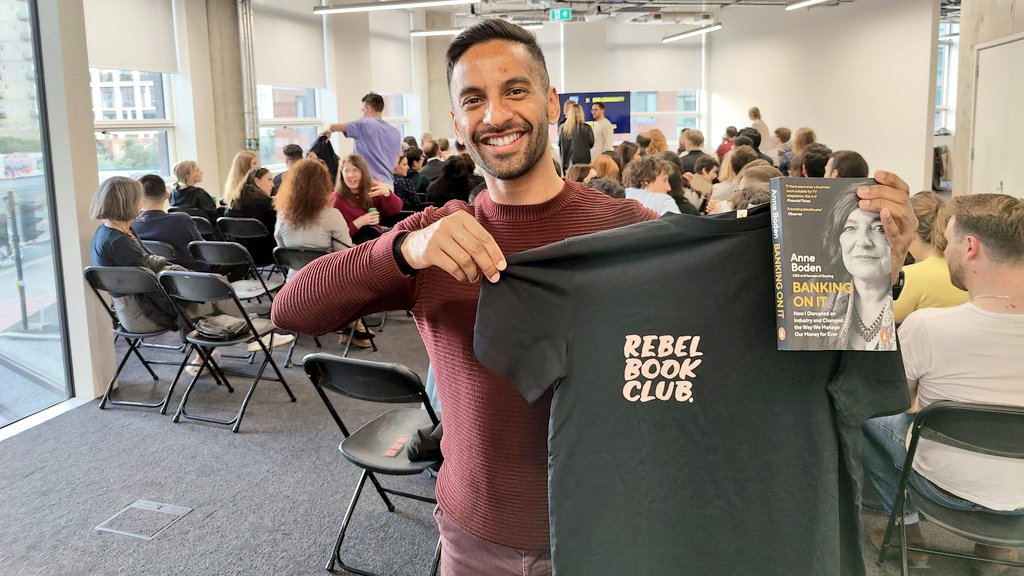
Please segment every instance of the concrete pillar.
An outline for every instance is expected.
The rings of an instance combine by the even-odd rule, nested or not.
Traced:
[[[216,140],[217,162],[220,174],[227,174],[232,160],[236,153],[245,148],[245,131],[242,101],[242,87],[239,24],[236,0],[206,0],[210,71],[212,82],[213,125]],[[216,196],[223,197],[222,181],[207,177],[204,188]]]
[[[423,103],[426,114],[423,130],[431,132],[435,138],[453,136],[451,116],[451,107],[447,83],[445,52],[452,38],[445,36],[425,38],[427,66],[427,101]],[[451,12],[427,12],[426,29],[449,29],[455,27],[454,16]]]

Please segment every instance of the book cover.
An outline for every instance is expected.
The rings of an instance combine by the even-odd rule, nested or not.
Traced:
[[[891,291],[891,253],[879,213],[859,209],[856,190],[859,186],[875,184],[873,179],[775,178],[771,181],[771,206],[775,303],[778,350],[896,350],[896,343]]]

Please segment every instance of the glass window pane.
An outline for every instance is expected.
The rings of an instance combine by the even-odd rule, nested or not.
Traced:
[[[93,102],[94,118],[98,120],[169,120],[165,90],[165,77],[162,73],[138,71],[90,69],[93,88],[99,88],[99,102]],[[121,99],[115,98],[115,93],[119,93]]]
[[[264,85],[258,85],[257,90],[257,105],[259,118],[265,120],[295,118],[318,118],[316,102],[316,89],[302,88],[280,87]]]
[[[169,130],[157,130],[155,131],[96,131],[96,148],[100,182],[116,174],[136,178],[142,175],[153,173],[170,178]]]
[[[56,280],[55,248],[51,234],[50,206],[53,198],[46,172],[49,164],[43,146],[39,99],[43,96],[37,83],[32,21],[34,10],[24,10],[25,17],[3,19],[4,31],[14,32],[3,39],[8,51],[17,50],[19,63],[6,59],[3,82],[7,90],[0,104],[0,198],[0,384],[0,427],[67,399],[69,390],[65,366],[65,333],[62,327],[63,304]]]
[[[404,117],[407,115],[406,110],[406,99],[404,94],[382,94],[384,101],[384,107],[383,116],[392,117]]]
[[[260,161],[262,165],[284,165],[284,157],[281,149],[288,144],[297,144],[305,150],[309,149],[316,140],[321,130],[318,126],[311,125],[298,127],[260,127]]]
[[[697,112],[698,106],[698,96],[697,91],[682,91],[678,93],[677,102],[677,110],[681,112]]]

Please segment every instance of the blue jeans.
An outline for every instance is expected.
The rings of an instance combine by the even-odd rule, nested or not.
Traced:
[[[895,504],[902,469],[907,455],[907,434],[914,419],[914,414],[901,413],[896,415],[873,418],[866,421],[862,427],[865,438],[862,454],[865,470],[881,498],[885,514],[890,514]],[[983,506],[955,496],[940,489],[916,471],[911,470],[908,482],[929,500],[946,507],[958,510],[988,510]],[[909,500],[905,507],[904,524],[913,524],[919,522],[919,514]]]

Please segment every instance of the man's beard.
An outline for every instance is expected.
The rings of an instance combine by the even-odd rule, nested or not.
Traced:
[[[499,180],[505,181],[518,179],[528,173],[539,160],[543,157],[547,141],[526,123],[503,126],[499,129],[482,131],[474,134],[468,150],[473,160],[489,174]],[[521,130],[524,134],[520,137],[527,139],[525,150],[519,157],[511,157],[506,160],[493,158],[487,159],[481,151],[487,147],[480,141],[485,137],[491,134],[505,132],[511,130]]]
[[[965,291],[967,290],[964,280],[965,280],[965,274],[964,267],[962,262],[954,259],[955,260],[948,260],[947,265],[949,270],[951,283],[955,287]]]

